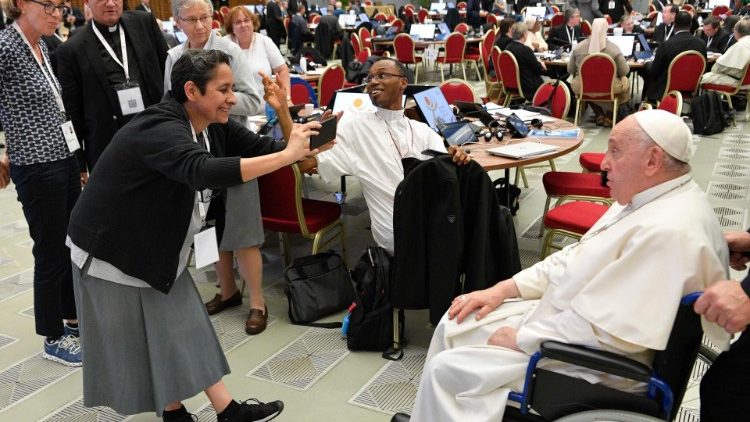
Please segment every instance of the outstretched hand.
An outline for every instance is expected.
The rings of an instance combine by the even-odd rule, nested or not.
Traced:
[[[263,72],[259,70],[258,74],[262,77],[262,82],[264,89],[264,93],[263,98],[277,113],[282,107],[287,105],[286,92],[277,83],[273,81],[271,77],[267,75]]]
[[[461,147],[455,145],[451,145],[448,149],[448,154],[453,157],[453,161],[458,165],[464,165],[471,161],[472,157],[471,154],[466,153]]]

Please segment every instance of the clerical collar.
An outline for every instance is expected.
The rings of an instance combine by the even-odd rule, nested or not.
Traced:
[[[687,174],[674,179],[673,179],[650,188],[639,193],[633,196],[631,203],[627,206],[637,209],[661,196],[665,195],[669,192],[678,188],[686,184],[691,180],[691,174]]]
[[[112,33],[118,30],[118,24],[112,25],[114,26],[109,27],[94,20],[91,21],[97,26],[97,27],[102,34]]]
[[[403,119],[404,115],[404,109],[395,110],[391,110],[377,107],[376,112],[378,115],[386,121],[394,121],[398,120]]]

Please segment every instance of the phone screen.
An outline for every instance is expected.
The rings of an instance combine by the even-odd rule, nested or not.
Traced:
[[[319,134],[310,137],[310,149],[312,150],[317,148],[335,139],[336,135],[337,123],[337,118],[334,116],[332,116],[327,119],[321,123],[322,127],[318,130]]]

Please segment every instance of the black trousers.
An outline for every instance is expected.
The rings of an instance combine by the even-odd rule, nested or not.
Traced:
[[[737,341],[733,343],[729,351],[720,354],[717,359],[703,377],[700,387],[700,398],[701,422],[719,422],[747,420],[750,414],[750,334],[746,330]]]
[[[32,251],[34,258],[34,306],[36,333],[43,336],[59,336],[64,333],[62,319],[76,319],[76,312],[72,281],[70,250],[65,244],[70,214],[81,192],[79,167],[77,159],[71,158],[45,163],[19,166],[11,164],[10,171],[29,229],[30,235],[34,242]]]

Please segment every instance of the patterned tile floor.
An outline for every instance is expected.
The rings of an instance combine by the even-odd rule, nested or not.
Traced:
[[[242,325],[247,311],[246,304],[212,319],[233,371],[224,381],[238,399],[256,397],[262,400],[281,398],[287,407],[278,421],[387,421],[393,411],[408,411],[412,405],[431,331],[425,310],[407,312],[407,330],[411,342],[402,361],[388,363],[377,353],[348,352],[337,332],[292,325],[287,321],[280,262],[275,235],[270,235],[264,247],[264,267],[265,293],[271,315],[269,329],[257,336],[245,336]],[[82,406],[81,371],[67,368],[39,359],[41,339],[34,334],[33,315],[31,242],[13,187],[0,191],[0,421],[156,421],[155,415],[144,414],[126,417],[107,409],[87,409]],[[750,130],[742,116],[736,126],[715,137],[695,137],[694,178],[707,191],[723,227],[727,230],[747,228],[750,178]],[[523,190],[521,210],[515,220],[524,268],[539,260],[540,239],[535,235],[544,199],[540,176],[548,169],[528,169],[527,174],[530,187]],[[348,237],[348,262],[355,262],[364,245],[371,242],[368,217],[357,181],[350,178],[348,182],[348,201],[344,211]],[[584,122],[586,138],[580,152],[605,150],[608,131]],[[697,391],[701,370],[694,374],[693,386],[686,396],[679,421],[696,421],[699,402]],[[215,421],[215,413],[203,395],[186,401],[186,406],[197,415],[199,421]],[[210,270],[200,270],[194,274],[200,292],[206,300],[215,294],[215,274]],[[337,185],[327,186],[313,176],[308,179],[310,197],[332,200]],[[580,171],[576,154],[555,161],[560,170]],[[292,256],[309,254],[309,243],[292,237]],[[498,172],[492,172],[493,179],[502,175]]]

